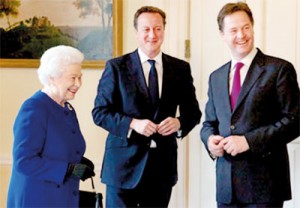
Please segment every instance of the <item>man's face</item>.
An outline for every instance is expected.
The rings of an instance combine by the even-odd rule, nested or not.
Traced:
[[[229,15],[228,15],[224,18],[223,23],[223,31],[221,32],[221,36],[228,46],[230,50],[233,57],[238,60],[242,59],[250,53],[254,46],[254,33],[253,26],[247,14],[243,11],[239,11]]]
[[[163,42],[164,38],[164,28],[163,19],[159,13],[142,13],[138,18],[137,23],[136,34],[139,47],[149,58],[153,58],[160,52],[160,48]]]

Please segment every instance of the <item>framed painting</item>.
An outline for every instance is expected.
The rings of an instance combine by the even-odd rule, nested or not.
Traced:
[[[79,49],[85,56],[85,60],[83,64],[83,68],[104,68],[106,60],[116,56],[121,55],[122,51],[122,15],[122,0],[4,0],[0,2],[0,67],[27,68],[37,68],[39,65],[39,59],[45,50],[56,45],[69,45]]]

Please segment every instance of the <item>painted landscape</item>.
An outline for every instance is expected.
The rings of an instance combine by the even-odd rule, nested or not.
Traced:
[[[86,25],[83,23],[79,25],[69,24],[68,23],[64,24],[63,21],[68,12],[66,11],[62,11],[60,25],[56,25],[52,20],[52,18],[58,19],[59,12],[50,14],[54,16],[34,16],[24,19],[19,19],[12,23],[12,19],[16,19],[21,13],[21,4],[25,1],[17,0],[4,0],[0,2],[0,18],[7,20],[6,28],[2,23],[0,26],[1,47],[0,48],[0,58],[11,59],[39,59],[45,50],[53,46],[62,44],[76,47],[84,53],[86,60],[106,60],[112,57],[112,35],[113,31],[112,26],[112,0],[64,0],[61,2],[70,4],[69,8],[73,7],[77,9],[78,13],[78,18],[85,18],[90,15],[97,16],[100,23],[97,25],[92,25],[90,20]],[[56,4],[58,2],[49,0],[51,4]],[[26,0],[27,4],[30,1],[38,1],[38,0]],[[41,10],[45,10],[47,8],[41,8]]]

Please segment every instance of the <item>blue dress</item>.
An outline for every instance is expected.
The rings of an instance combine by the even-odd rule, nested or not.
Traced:
[[[86,146],[78,122],[75,111],[67,101],[64,107],[60,106],[43,92],[39,91],[24,102],[16,118],[14,125],[13,163],[12,172],[8,194],[7,207],[78,207],[79,193],[79,179],[71,177],[65,179],[68,163],[78,163],[84,154]]]

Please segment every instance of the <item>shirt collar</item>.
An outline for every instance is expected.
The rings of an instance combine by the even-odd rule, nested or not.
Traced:
[[[235,66],[237,62],[241,62],[245,65],[249,67],[250,67],[251,64],[258,50],[256,49],[258,48],[253,47],[253,48],[249,54],[245,57],[242,59],[238,61],[232,57],[231,60],[231,68],[232,70]]]
[[[138,53],[142,64],[148,61],[150,58],[139,48],[138,49]],[[150,59],[152,59],[153,60],[155,60],[155,62],[161,65],[162,65],[162,52],[158,52],[160,53],[155,57]]]

